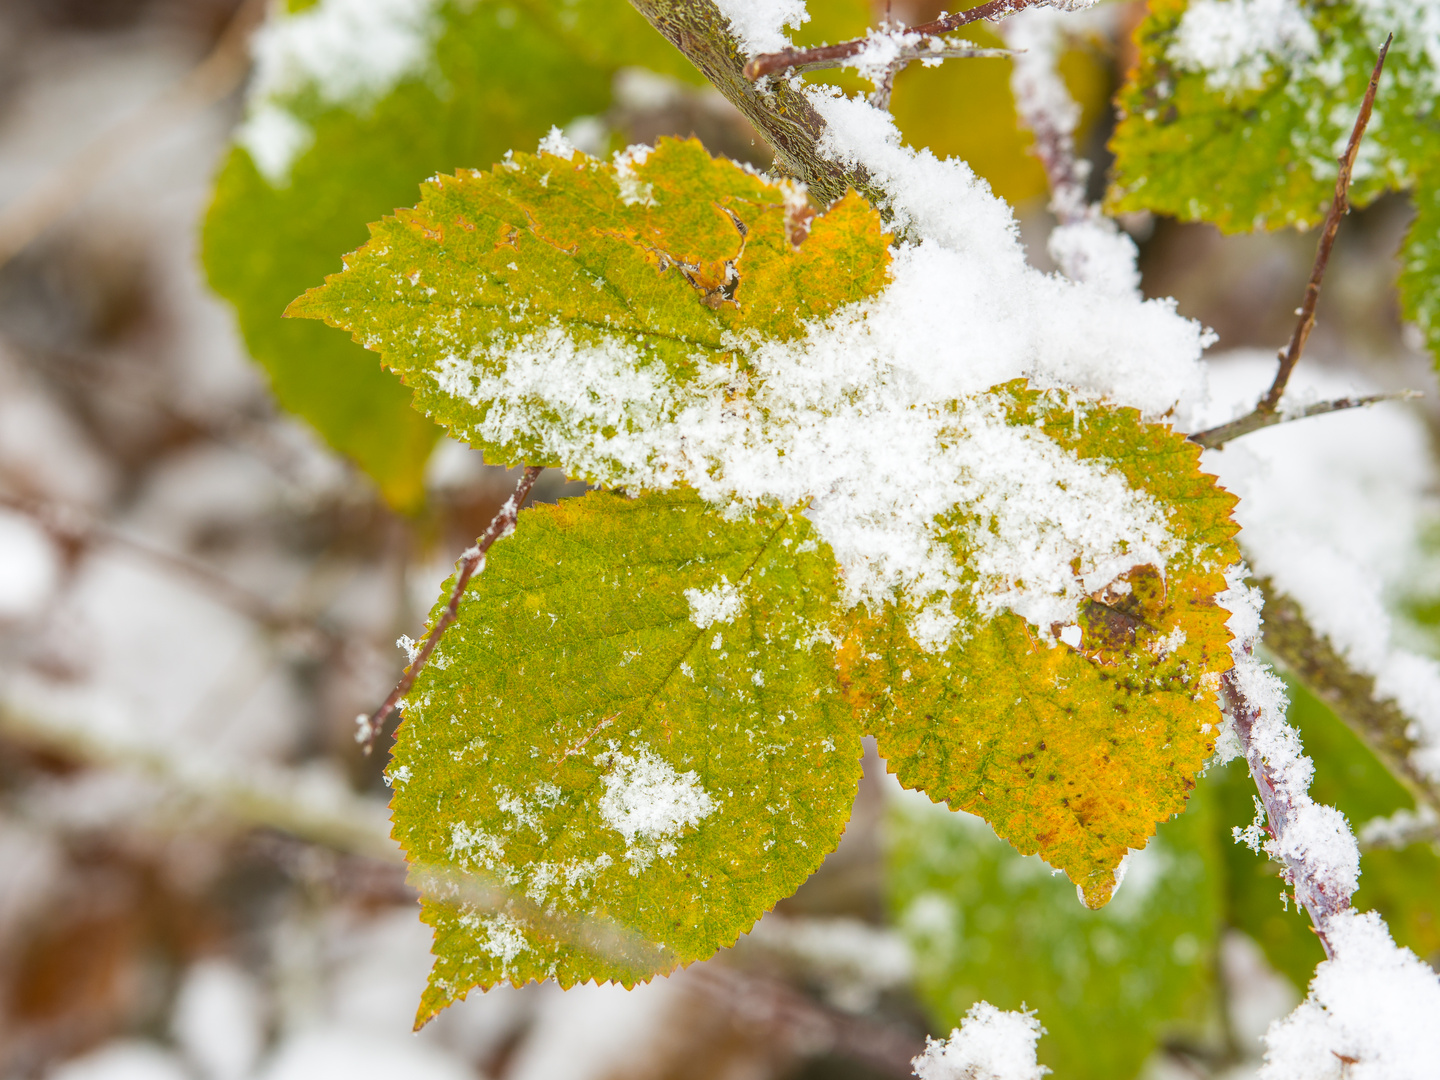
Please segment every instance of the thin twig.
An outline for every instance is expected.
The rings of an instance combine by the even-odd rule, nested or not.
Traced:
[[[107,167],[143,145],[142,140],[165,124],[225,98],[241,84],[250,66],[247,45],[250,33],[263,17],[267,0],[246,0],[229,22],[211,52],[188,73],[131,116],[95,137],[70,159],[0,211],[0,267],[11,260],[67,212],[103,176]]]
[[[1383,66],[1394,37],[1391,33],[1382,46],[1344,155],[1340,159],[1334,197],[1324,224],[1303,303],[1297,313],[1298,319],[1288,347],[1280,355],[1280,364],[1271,387],[1257,405],[1257,412],[1271,413],[1276,411],[1291,374],[1299,360],[1315,321],[1315,312],[1321,287],[1341,219],[1349,211],[1348,193],[1354,165],[1363,135],[1371,115]]]
[[[183,555],[152,546],[93,520],[85,512],[32,498],[0,492],[0,506],[27,516],[60,542],[78,546],[102,545],[125,550],[161,568],[191,580],[216,600],[273,633],[305,633],[315,635],[331,650],[343,649],[347,643],[343,635],[318,620],[281,609],[260,595],[236,583],[209,566]]]
[[[805,70],[839,66],[846,60],[860,54],[870,41],[868,37],[807,49],[788,49],[756,56],[745,66],[744,73],[752,81],[780,71]],[[1025,8],[1048,2],[1048,0],[991,0],[985,4],[910,28],[908,32],[930,39],[971,23],[983,20],[998,20]],[[922,58],[927,54],[922,48],[913,59]]]
[[[356,739],[368,757],[384,724],[426,665],[444,633],[457,619],[460,600],[470,580],[483,566],[487,552],[496,541],[513,531],[520,510],[542,471],[539,466],[526,466],[514,492],[497,512],[476,543],[462,554],[458,564],[458,573],[447,605],[436,624],[431,628],[397,684],[374,714],[358,716]]]
[[[1233,668],[1221,675],[1221,691],[1263,807],[1272,836],[1282,836],[1287,831],[1294,808],[1283,777],[1274,772],[1252,737],[1254,724],[1261,718],[1259,710],[1249,705],[1238,682],[1237,669]],[[1287,855],[1283,860],[1283,879],[1292,887],[1296,900],[1310,915],[1314,930],[1328,957],[1333,959],[1333,951],[1325,932],[1327,920],[1350,906],[1350,897],[1335,895],[1326,882],[1318,878],[1301,858]]]
[[[1409,400],[1423,396],[1421,392],[1413,390],[1402,391],[1336,399],[1313,404],[1293,413],[1286,413],[1257,409],[1236,419],[1188,436],[1189,440],[1207,449],[1217,448],[1232,440],[1270,426],[1343,410],[1365,407],[1381,402]]]
[[[953,59],[1005,58],[1013,57],[1015,49],[980,47],[969,43],[961,44],[949,42],[942,38],[921,39],[918,44],[900,46],[893,59],[885,68],[890,79],[903,67],[914,61]],[[807,64],[797,70],[812,71],[846,67],[846,59],[822,60]]]

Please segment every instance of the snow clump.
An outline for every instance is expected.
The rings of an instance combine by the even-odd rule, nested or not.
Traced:
[[[762,53],[781,51],[790,44],[785,27],[798,27],[810,19],[805,0],[717,0],[717,5],[728,21],[743,50],[752,56]]]
[[[1038,1080],[1051,1071],[1037,1062],[1036,1043],[1045,1030],[1031,1010],[1003,1011],[982,1000],[971,1007],[960,1025],[945,1042],[928,1037],[925,1054],[913,1060],[915,1075],[922,1080]]]
[[[599,809],[604,822],[623,836],[627,847],[626,858],[633,863],[631,873],[636,874],[648,867],[656,855],[666,858],[674,855],[677,849],[674,840],[685,829],[697,825],[717,809],[715,803],[701,785],[694,770],[679,775],[671,764],[644,748],[632,757],[612,748],[596,756],[596,763],[612,767],[603,779],[605,789],[599,801]]]
[[[1233,92],[1258,89],[1275,62],[1290,64],[1316,56],[1319,47],[1317,35],[1296,0],[1197,0],[1184,13],[1168,56],[1182,70],[1206,73],[1206,86],[1215,91]]]

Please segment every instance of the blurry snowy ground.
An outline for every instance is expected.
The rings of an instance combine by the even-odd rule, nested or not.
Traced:
[[[852,1077],[903,1075],[926,1024],[907,992],[905,950],[883,925],[876,820],[886,787],[871,768],[847,840],[822,872],[732,954],[642,989],[533,987],[478,993],[415,1037],[409,1025],[428,966],[428,940],[388,839],[380,764],[356,753],[352,719],[381,699],[400,669],[397,635],[416,632],[452,562],[509,491],[511,481],[460,446],[445,444],[431,466],[432,510],[423,522],[399,521],[301,426],[277,414],[223,307],[197,273],[196,238],[212,172],[237,113],[234,99],[153,132],[101,175],[85,198],[0,271],[0,1076],[80,1080],[301,1080],[389,1078]],[[0,207],[34,189],[92,138],[133,113],[202,58],[233,11],[232,0],[8,0],[0,6]],[[1219,331],[1224,349],[1283,342],[1310,261],[1311,239],[1291,236],[1223,239],[1207,229],[1160,224],[1141,237],[1146,286]],[[1345,364],[1363,356],[1366,386],[1433,388],[1425,360],[1406,346],[1390,295],[1394,247],[1408,214],[1402,200],[1388,200],[1345,224],[1308,359],[1318,386],[1345,381]],[[1249,1044],[1294,998],[1247,939],[1234,936],[1223,952],[1235,1028]],[[1384,443],[1385,419],[1314,420],[1313,437],[1336,448]],[[1356,559],[1395,563],[1390,549],[1352,529]],[[1412,408],[1395,423],[1428,456],[1424,415]],[[1034,212],[1024,226],[1033,250],[1043,251],[1048,219]],[[1434,484],[1428,464],[1403,471],[1411,490]],[[1222,386],[1242,385],[1260,369],[1240,363]],[[544,498],[561,494],[559,476],[546,478]],[[1155,1075],[1182,1075],[1160,1058]]]

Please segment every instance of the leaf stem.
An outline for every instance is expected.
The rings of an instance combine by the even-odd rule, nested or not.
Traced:
[[[521,508],[542,471],[540,466],[526,466],[513,494],[501,507],[476,542],[462,554],[458,563],[458,572],[447,604],[439,619],[423,638],[423,643],[388,696],[374,714],[359,716],[356,739],[368,757],[384,724],[426,665],[444,633],[457,619],[460,600],[470,580],[483,566],[487,552],[496,541],[513,531]]]
[[[801,71],[840,66],[844,61],[861,53],[870,39],[866,37],[835,44],[805,49],[788,49],[756,56],[744,66],[744,75],[753,81],[767,75],[783,71]],[[908,32],[931,38],[980,20],[998,20],[1028,7],[1047,4],[1049,0],[992,0],[976,7],[909,28]],[[916,50],[915,60],[928,54],[923,50]]]
[[[1334,399],[1309,405],[1297,412],[1288,414],[1273,410],[1265,412],[1258,408],[1239,418],[1188,436],[1189,440],[1207,449],[1217,449],[1232,440],[1267,427],[1338,411],[1366,407],[1384,401],[1409,400],[1423,396],[1420,391],[1408,390]]]
[[[1300,358],[1315,321],[1315,311],[1321,287],[1341,219],[1349,210],[1348,191],[1361,140],[1371,115],[1384,63],[1394,37],[1390,33],[1381,49],[1345,152],[1340,158],[1334,197],[1325,221],[1302,305],[1297,311],[1298,319],[1287,349],[1280,354],[1280,363],[1271,387],[1256,406],[1258,413],[1274,413],[1277,409],[1289,378]]]

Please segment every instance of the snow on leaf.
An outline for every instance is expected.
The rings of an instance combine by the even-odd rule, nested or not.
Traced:
[[[483,573],[472,580],[444,644],[450,666],[426,668],[409,697],[391,768],[409,768],[411,778],[392,797],[394,827],[421,888],[423,917],[435,930],[435,965],[418,1016],[421,1022],[474,987],[555,977],[565,987],[591,978],[633,984],[729,945],[777,900],[792,893],[839,840],[859,778],[859,732],[836,682],[830,638],[836,592],[833,561],[801,514],[768,509],[731,521],[688,491],[629,498],[599,492],[522,512],[514,535],[494,545]],[[685,589],[711,590],[727,582],[745,594],[745,607],[731,621],[696,627]],[[490,883],[481,896],[467,894],[466,881]],[[611,927],[610,945],[590,930]]]
[[[1354,174],[1351,202],[1362,206],[1389,189],[1411,189],[1421,210],[1402,247],[1401,297],[1405,312],[1426,334],[1430,349],[1440,357],[1440,251],[1436,242],[1435,192],[1440,186],[1440,138],[1434,123],[1434,102],[1440,90],[1440,6],[1425,0],[1150,0],[1150,15],[1136,32],[1140,58],[1118,100],[1123,116],[1111,144],[1117,160],[1110,205],[1120,211],[1147,209],[1190,220],[1204,220],[1232,232],[1318,224],[1332,197],[1338,164],[1386,33],[1396,33]]]
[[[982,817],[1023,854],[1035,853],[1068,873],[1092,908],[1106,904],[1116,886],[1116,870],[1130,848],[1142,848],[1157,824],[1182,811],[1196,775],[1211,753],[1221,720],[1215,697],[1219,673],[1229,668],[1227,617],[1214,603],[1237,556],[1230,513],[1235,500],[1197,469],[1199,449],[1168,429],[1142,423],[1132,411],[1067,402],[1064,396],[1011,387],[1011,423],[1041,431],[1084,463],[1102,463],[1162,507],[1176,541],[1161,566],[1140,545],[1122,544],[1111,559],[1094,560],[1075,545],[1070,588],[1082,592],[1075,607],[1080,643],[1061,621],[1036,625],[1012,611],[981,621],[964,592],[956,592],[943,613],[969,629],[938,652],[924,648],[902,603],[859,617],[840,655],[848,694],[903,784]],[[950,538],[962,566],[975,567],[971,536],[992,534],[994,516],[980,516],[977,530],[957,513]],[[1057,497],[1049,512],[1074,516],[1071,535],[1080,535],[1102,512],[1092,505],[1070,509]]]

